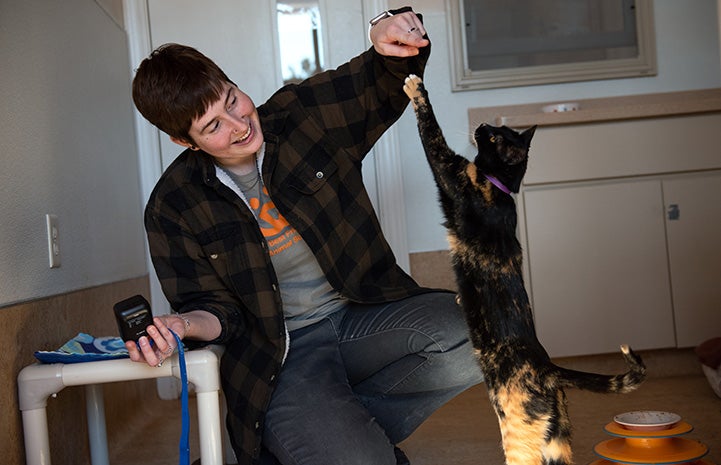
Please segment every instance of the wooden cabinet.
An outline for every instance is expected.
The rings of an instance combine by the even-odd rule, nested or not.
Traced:
[[[527,286],[532,296],[538,338],[553,357],[618,351],[619,344],[626,343],[637,349],[675,346],[673,316],[666,251],[661,185],[657,180],[528,190],[524,194],[527,236],[527,255],[531,278]]]
[[[530,277],[528,287],[532,295],[539,338],[553,356],[563,356],[617,351],[620,343],[628,343],[638,349],[693,346],[711,337],[721,335],[721,208],[721,174],[709,175],[690,175],[677,178],[629,180],[531,189],[524,193],[528,264]]]
[[[542,108],[549,103],[469,109],[470,128],[485,120],[521,129],[534,124],[540,125],[532,142],[528,169],[518,201],[520,241],[524,249],[524,273],[540,339],[553,357],[614,352],[625,342],[638,349],[694,346],[712,337],[721,336],[721,150],[713,137],[721,126],[721,89],[581,100],[577,111],[562,113],[543,113]]]

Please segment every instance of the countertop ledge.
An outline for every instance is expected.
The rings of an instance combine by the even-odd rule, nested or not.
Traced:
[[[518,105],[469,108],[469,121],[472,133],[480,123],[485,122],[499,126],[504,125],[519,129],[529,127],[533,125],[544,126],[564,125],[683,115],[716,112],[721,111],[721,88],[699,90],[648,94],[604,98],[560,101]],[[545,112],[544,107],[570,103],[577,104],[577,109],[569,111]]]

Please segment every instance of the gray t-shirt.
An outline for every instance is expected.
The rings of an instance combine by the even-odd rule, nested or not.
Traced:
[[[279,282],[286,325],[289,331],[312,324],[343,307],[347,302],[328,282],[312,252],[298,232],[291,227],[275,206],[261,180],[258,172],[253,172],[243,175],[239,175],[226,171],[243,193],[258,222],[260,229],[266,240],[273,265]]]

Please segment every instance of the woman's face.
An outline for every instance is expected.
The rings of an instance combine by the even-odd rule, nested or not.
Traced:
[[[222,98],[210,105],[204,114],[192,122],[189,133],[196,147],[211,155],[222,165],[230,167],[245,165],[255,166],[255,155],[260,149],[264,141],[259,118],[255,105],[248,96],[231,83],[225,83]],[[176,143],[184,146],[194,148],[191,144],[173,138]]]

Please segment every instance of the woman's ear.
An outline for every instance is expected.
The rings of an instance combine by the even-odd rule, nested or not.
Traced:
[[[177,144],[195,151],[199,150],[197,149],[199,148],[193,145],[193,144],[182,139],[177,138],[172,136],[170,136],[171,141]]]

